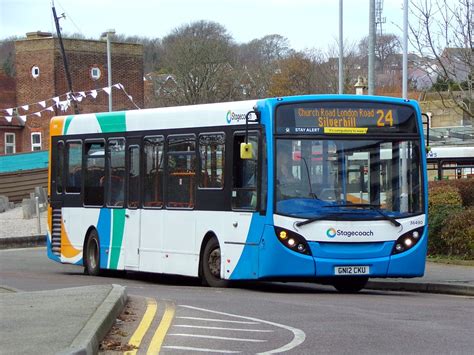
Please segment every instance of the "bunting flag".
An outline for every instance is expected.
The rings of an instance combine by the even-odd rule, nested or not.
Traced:
[[[71,106],[71,102],[74,101],[81,102],[89,97],[96,99],[99,92],[104,92],[108,95],[110,95],[113,89],[117,89],[123,92],[135,107],[137,109],[141,108],[133,101],[133,97],[127,93],[123,84],[118,83],[116,84],[99,89],[95,89],[87,91],[82,91],[74,93],[68,92],[64,94],[34,103],[22,105],[12,108],[0,109],[0,121],[3,117],[7,122],[11,123],[14,117],[19,118],[24,123],[26,122],[28,117],[42,117],[42,112],[54,112],[55,108],[65,113]],[[18,115],[18,109],[22,108],[25,111],[36,111],[26,114]],[[34,109],[35,105],[40,107],[42,109],[36,110]],[[50,105],[47,101],[52,102]]]

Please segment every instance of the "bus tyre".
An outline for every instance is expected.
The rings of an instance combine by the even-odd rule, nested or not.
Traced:
[[[211,238],[207,243],[204,249],[202,263],[202,268],[203,284],[213,287],[227,287],[230,282],[227,280],[221,279],[220,275],[221,273],[221,252],[219,244],[217,238]]]
[[[363,289],[366,285],[368,281],[368,277],[339,277],[333,282],[333,286],[340,292],[345,293],[356,293]]]
[[[92,276],[98,276],[100,273],[100,252],[99,241],[97,231],[93,230],[90,234],[86,246],[86,251],[84,256],[85,262],[85,272]]]

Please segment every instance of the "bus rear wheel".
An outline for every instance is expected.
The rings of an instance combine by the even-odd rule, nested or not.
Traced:
[[[89,237],[87,241],[86,248],[84,256],[85,264],[85,272],[89,275],[94,276],[98,276],[100,273],[100,252],[99,241],[97,231],[94,230],[90,232]]]
[[[356,293],[363,289],[366,285],[368,281],[369,277],[338,277],[332,284],[339,292],[344,293]]]
[[[228,280],[221,279],[221,250],[217,238],[211,238],[206,244],[203,254],[202,259],[202,268],[203,284],[213,287],[226,287],[230,284]]]

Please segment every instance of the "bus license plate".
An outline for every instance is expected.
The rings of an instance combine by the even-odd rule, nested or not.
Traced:
[[[370,267],[368,266],[338,266],[336,267],[335,268],[335,275],[368,275],[370,272]]]

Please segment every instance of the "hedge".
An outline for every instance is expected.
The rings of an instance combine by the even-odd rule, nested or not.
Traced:
[[[429,236],[428,253],[431,255],[442,255],[453,256],[465,259],[474,259],[474,180],[470,179],[458,180],[430,182],[428,203],[429,213]]]

